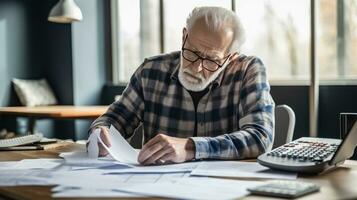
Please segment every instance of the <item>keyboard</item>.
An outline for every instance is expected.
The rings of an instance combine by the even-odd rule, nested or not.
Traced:
[[[43,137],[42,134],[32,134],[34,135],[29,135],[21,136],[13,138],[7,139],[1,139],[0,142],[0,148],[9,147],[18,146],[32,143],[40,141]]]

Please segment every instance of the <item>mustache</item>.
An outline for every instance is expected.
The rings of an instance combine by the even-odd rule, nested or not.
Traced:
[[[193,73],[189,68],[185,68],[184,70],[183,68],[183,72],[186,74],[188,74],[188,75],[201,80],[202,81],[206,80],[205,79],[201,73]]]

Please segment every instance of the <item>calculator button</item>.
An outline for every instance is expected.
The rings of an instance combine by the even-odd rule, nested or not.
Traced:
[[[312,160],[315,162],[322,162],[323,160],[324,159],[320,157],[316,157]]]

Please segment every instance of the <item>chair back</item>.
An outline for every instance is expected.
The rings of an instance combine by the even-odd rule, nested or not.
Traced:
[[[292,141],[295,125],[295,114],[293,110],[288,106],[286,105],[279,105],[275,107],[275,131],[273,143],[273,149]]]

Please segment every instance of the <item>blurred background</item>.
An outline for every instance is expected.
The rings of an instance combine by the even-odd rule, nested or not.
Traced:
[[[59,1],[55,0],[0,0],[0,106],[15,106],[20,104],[11,84],[12,78],[33,79],[45,78],[54,91],[60,105],[108,105],[113,102],[116,95],[120,95],[136,68],[143,62],[144,58],[163,53],[180,50],[182,31],[189,13],[195,6],[220,6],[235,11],[240,18],[246,30],[246,41],[240,53],[259,56],[266,66],[271,86],[271,92],[277,104],[286,104],[292,107],[296,115],[296,124],[294,138],[311,135],[311,118],[316,118],[316,136],[339,138],[339,112],[357,112],[357,19],[357,1],[353,0],[183,0],[179,1],[165,0],[75,0],[83,15],[83,21],[66,24],[51,23],[47,19],[50,10]],[[49,137],[83,139],[87,137],[87,131],[90,121],[80,120],[54,120],[44,119],[37,122],[37,129]],[[22,133],[28,125],[27,119],[0,115],[0,128]],[[316,104],[317,116],[312,115],[309,109],[312,69],[316,70],[316,74],[319,96]],[[313,28],[316,37],[311,37]],[[315,48],[311,48],[311,43],[315,44]],[[315,63],[310,62],[312,57]]]

